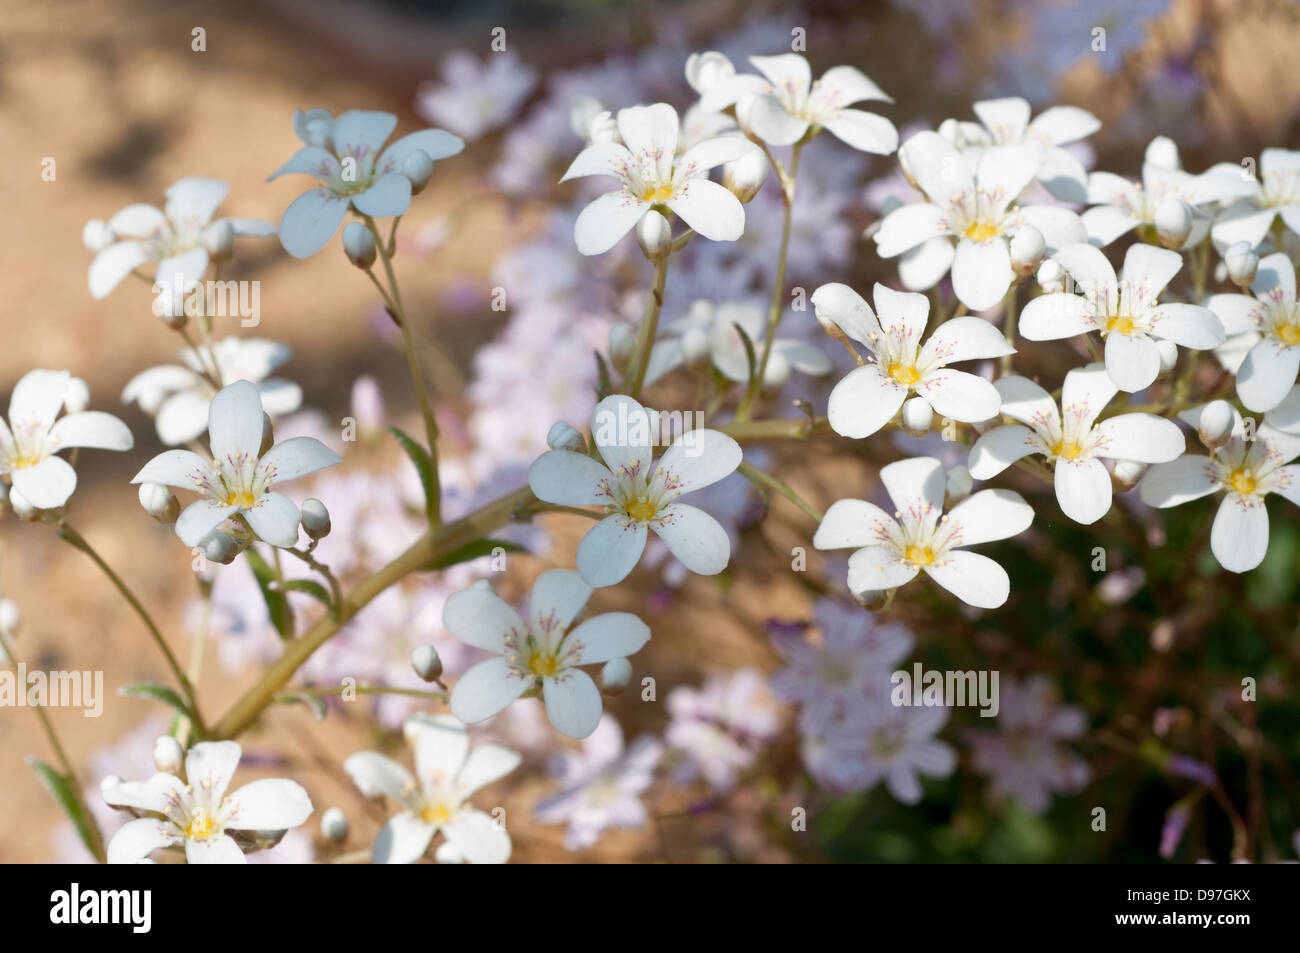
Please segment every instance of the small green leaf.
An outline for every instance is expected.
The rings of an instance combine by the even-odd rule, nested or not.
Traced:
[[[301,592],[310,596],[325,605],[329,612],[331,619],[337,620],[337,610],[329,592],[322,584],[310,579],[292,579],[277,583],[275,587],[277,591],[292,591]]]
[[[25,760],[54,799],[72,822],[80,838],[92,855],[98,858],[102,856],[102,838],[94,821],[85,808],[81,800],[75,793],[66,777],[44,762],[29,755]]]
[[[388,430],[397,440],[416,468],[424,491],[426,504],[426,514],[430,522],[434,522],[435,493],[434,488],[433,464],[430,454],[423,446],[397,427],[393,426]]]
[[[607,363],[599,352],[593,352],[596,361],[598,373],[598,381],[595,389],[597,402],[612,394],[613,388]]]
[[[748,380],[753,384],[757,371],[758,361],[754,344],[750,337],[745,330],[739,323],[733,322],[733,326],[741,338],[745,349],[748,366]]]
[[[278,695],[276,699],[278,703],[287,704],[301,703],[308,706],[312,711],[318,722],[326,720],[327,708],[325,702],[318,696],[303,692],[291,692]]]
[[[443,569],[464,562],[492,554],[495,549],[499,548],[507,552],[526,552],[525,548],[517,544],[504,540],[486,538],[472,542],[452,551],[437,559],[433,560],[425,566],[425,570],[432,570]]]
[[[148,682],[123,685],[118,691],[121,696],[147,698],[167,705],[187,718],[191,717],[187,703],[176,692],[165,686]]]
[[[285,594],[272,586],[278,581],[275,570],[252,546],[245,550],[245,555],[261,590],[271,620],[275,628],[282,638],[287,640],[294,638],[294,616]]]

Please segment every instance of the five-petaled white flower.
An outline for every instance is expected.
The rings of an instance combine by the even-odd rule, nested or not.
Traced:
[[[1149,386],[1160,373],[1160,353],[1155,339],[1164,339],[1182,347],[1200,350],[1215,348],[1225,340],[1223,325],[1211,310],[1197,305],[1157,302],[1161,293],[1183,265],[1179,253],[1141,243],[1129,246],[1120,278],[1102,252],[1089,244],[1079,243],[1061,248],[1054,257],[1073,279],[1082,294],[1055,293],[1042,295],[1027,304],[1020,316],[1020,333],[1027,341],[1057,340],[1098,330],[1105,340],[1105,366],[1118,388],[1126,392],[1137,392]]]
[[[200,177],[187,177],[179,180],[166,190],[166,202],[163,211],[142,202],[125,207],[108,220],[107,229],[115,241],[97,252],[88,274],[89,291],[96,300],[105,297],[130,273],[149,262],[157,262],[156,281],[176,291],[185,291],[207,271],[210,255],[205,239],[213,227],[227,222],[235,236],[265,237],[276,233],[272,223],[253,218],[233,217],[213,221],[212,216],[227,194],[229,186],[221,181]]]
[[[829,321],[870,350],[875,359],[849,372],[833,389],[828,400],[828,420],[838,434],[859,439],[877,432],[896,414],[910,393],[916,392],[941,416],[965,422],[985,421],[997,414],[1000,400],[992,382],[981,377],[946,367],[949,363],[1002,356],[1014,351],[1000,332],[986,320],[971,316],[955,318],[940,325],[922,347],[921,340],[929,315],[929,300],[924,294],[894,291],[877,282],[873,290],[878,316],[861,296],[845,284],[833,283],[820,286],[811,297],[818,320]]]
[[[542,573],[533,585],[527,622],[489,588],[475,585],[451,595],[444,608],[443,621],[448,631],[459,640],[496,656],[472,666],[454,685],[450,697],[451,712],[467,723],[476,723],[496,714],[526,693],[542,695],[549,718],[558,731],[570,737],[583,738],[594,732],[603,711],[600,692],[592,678],[578,666],[625,658],[640,650],[650,638],[650,630],[639,617],[625,612],[606,613],[589,618],[570,630],[594,590],[573,570],[552,570]]]
[[[586,256],[604,253],[636,225],[640,218],[658,204],[667,207],[699,234],[714,241],[734,241],[744,232],[744,209],[734,194],[706,177],[710,169],[743,156],[756,147],[741,135],[726,135],[703,139],[676,157],[679,123],[676,109],[665,103],[621,109],[616,119],[621,142],[606,141],[590,145],[576,157],[561,181],[593,175],[613,176],[621,181],[621,188],[603,194],[586,206],[575,221],[574,234],[578,250]]]
[[[172,446],[185,443],[200,436],[207,428],[210,403],[216,392],[206,375],[218,378],[224,386],[239,380],[247,380],[258,384],[264,410],[273,418],[292,413],[301,406],[302,390],[295,382],[268,377],[274,369],[289,359],[291,351],[286,345],[265,339],[230,337],[214,342],[211,351],[190,347],[179,353],[184,365],[159,365],[139,373],[128,382],[121,395],[123,403],[138,403],[142,410],[154,417],[158,436],[163,443]]]
[[[1223,248],[1240,241],[1248,241],[1253,248],[1260,245],[1279,216],[1290,231],[1300,236],[1300,152],[1269,147],[1260,153],[1258,181],[1241,165],[1225,163],[1214,166],[1210,171],[1243,178],[1251,189],[1250,194],[1221,211],[1211,229],[1211,236],[1216,245]]]
[[[1086,238],[1079,216],[1062,207],[1040,205],[1018,206],[1014,201],[1038,173],[1044,156],[1038,144],[991,146],[974,155],[965,157],[938,133],[923,130],[910,138],[899,150],[900,163],[928,201],[902,205],[883,219],[874,237],[880,257],[893,258],[940,236],[951,236],[958,240],[951,262],[953,293],[969,308],[978,312],[995,306],[1006,293],[1014,277],[1008,244],[1010,236],[1027,224],[1040,231],[1049,250]]]
[[[306,174],[315,177],[322,185],[298,197],[286,210],[279,225],[282,245],[293,257],[306,258],[318,251],[334,234],[350,207],[359,213],[377,218],[402,215],[409,207],[413,184],[404,171],[407,158],[421,150],[433,162],[458,154],[465,146],[461,139],[443,130],[427,129],[411,133],[382,148],[398,122],[396,116],[382,111],[350,110],[335,118],[323,108],[295,112],[294,129],[304,146],[267,180],[286,174]]]
[[[257,537],[273,546],[292,547],[298,539],[299,509],[295,503],[270,487],[341,462],[340,456],[313,437],[294,437],[271,447],[265,454],[260,454],[264,433],[263,408],[257,384],[240,380],[222,389],[211,401],[208,426],[212,459],[210,464],[193,451],[178,449],[166,451],[147,463],[130,482],[161,484],[196,491],[205,497],[187,507],[176,521],[176,534],[187,545],[192,547],[229,517],[242,516]]]
[[[1037,384],[1019,375],[1000,379],[995,385],[1002,398],[1001,413],[1023,423],[997,427],[980,436],[971,449],[968,467],[973,478],[985,480],[997,475],[1017,460],[1032,454],[1042,454],[1053,463],[1056,495],[1063,512],[1078,523],[1091,524],[1107,514],[1112,504],[1112,481],[1102,459],[1155,463],[1169,462],[1184,451],[1186,444],[1181,429],[1172,421],[1147,413],[1125,413],[1095,423],[1099,414],[1118,391],[1104,365],[1097,363],[1069,371],[1063,383],[1061,412],[1049,393]]]
[[[789,146],[824,128],[854,149],[882,155],[893,153],[899,144],[897,130],[889,120],[873,113],[847,107],[865,100],[893,102],[871,79],[854,67],[843,65],[829,69],[814,83],[807,59],[795,52],[774,56],[750,56],[750,62],[766,77],[767,83],[752,75],[719,76],[704,92],[700,106],[710,113],[734,105],[740,125],[772,146]]]
[[[918,457],[898,461],[881,468],[880,479],[897,509],[894,517],[870,502],[854,499],[837,500],[826,513],[813,539],[816,549],[855,549],[848,562],[848,587],[855,594],[896,588],[912,580],[922,571],[966,603],[979,608],[998,608],[1009,596],[1009,579],[1003,567],[988,557],[965,551],[964,547],[1008,538],[1025,530],[1032,522],[1033,510],[1017,492],[1000,489],[985,489],[970,496],[942,515],[946,481],[943,465],[933,457]]]
[[[694,573],[713,576],[727,567],[731,546],[726,531],[710,514],[677,500],[683,495],[718,482],[735,471],[742,461],[742,450],[733,438],[712,429],[693,429],[678,435],[656,465],[652,465],[652,449],[659,437],[659,416],[626,395],[611,395],[600,402],[592,412],[592,436],[604,464],[585,454],[566,450],[551,450],[535,460],[529,471],[529,485],[540,501],[571,506],[602,505],[609,514],[585,535],[577,550],[577,568],[589,585],[599,588],[621,582],[635,567],[645,548],[648,530],[653,530],[681,563]]]
[[[1285,253],[1277,253],[1264,258],[1260,263],[1256,278],[1251,287],[1254,297],[1236,294],[1220,294],[1209,297],[1205,305],[1220,319],[1227,336],[1249,335],[1232,344],[1249,348],[1237,370],[1237,392],[1246,409],[1258,412],[1270,411],[1281,403],[1296,382],[1297,373],[1300,369],[1300,307],[1297,303],[1295,267]]]
[[[133,445],[132,435],[124,423],[112,415],[94,411],[71,413],[59,419],[60,412],[64,407],[71,378],[69,372],[40,369],[28,372],[16,384],[10,400],[8,422],[0,417],[0,475],[7,475],[14,490],[36,509],[53,509],[65,504],[77,486],[77,476],[71,464],[57,455],[63,449],[81,447],[122,451],[130,450]]]
[[[372,861],[385,864],[410,864],[422,858],[437,832],[441,831],[456,858],[475,864],[504,864],[513,849],[509,834],[491,816],[468,805],[473,793],[512,772],[522,760],[516,752],[496,743],[482,743],[471,747],[466,727],[452,716],[415,713],[404,723],[403,732],[415,755],[415,777],[400,764],[377,752],[363,750],[348,757],[342,766],[365,795],[372,797],[390,796],[404,809],[390,818],[377,835],[372,848]]]
[[[1264,498],[1273,492],[1300,506],[1300,465],[1287,465],[1300,454],[1300,435],[1281,433],[1265,423],[1258,428],[1253,441],[1247,441],[1243,422],[1238,415],[1231,439],[1211,455],[1185,454],[1172,461],[1149,468],[1140,485],[1140,498],[1149,505],[1165,509],[1221,491],[1225,492],[1211,530],[1211,550],[1224,569],[1238,573],[1255,568],[1263,561],[1268,545],[1270,525]],[[1180,415],[1194,427],[1199,426],[1200,407]]]
[[[108,845],[109,864],[128,864],[141,862],[157,849],[183,845],[188,863],[246,863],[244,852],[228,832],[265,832],[290,830],[306,821],[313,809],[308,793],[297,783],[283,779],[264,779],[250,782],[227,796],[226,792],[241,758],[240,744],[232,741],[195,743],[185,758],[185,780],[162,771],[143,782],[120,782],[103,787],[103,798],[111,805],[159,815],[130,820],[118,830]]]

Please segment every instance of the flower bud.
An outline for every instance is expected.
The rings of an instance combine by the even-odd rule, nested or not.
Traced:
[[[39,523],[56,526],[62,522],[67,513],[69,508],[67,504],[51,509],[44,509],[36,507],[16,489],[11,487],[9,491],[9,504],[18,518],[30,523]]]
[[[318,540],[328,535],[331,530],[330,515],[324,503],[316,498],[308,498],[302,505],[300,512],[300,519],[302,527],[307,536],[313,540]]]
[[[621,141],[617,122],[609,111],[602,111],[592,119],[587,133],[589,139],[592,144]]]
[[[239,553],[240,549],[236,540],[228,534],[219,530],[214,530],[199,541],[198,547],[207,560],[224,565],[232,563]]]
[[[1144,163],[1170,170],[1179,169],[1181,165],[1177,145],[1169,138],[1165,136],[1157,136],[1149,143],[1144,156]]]
[[[853,594],[855,600],[866,610],[872,612],[878,611],[888,604],[892,590],[865,590]]]
[[[402,162],[401,173],[411,182],[412,195],[419,195],[425,188],[433,175],[434,163],[430,156],[422,149],[417,148],[406,155]]]
[[[153,518],[164,525],[171,525],[175,523],[181,512],[180,504],[173,492],[167,487],[161,484],[145,482],[140,485],[138,495],[141,507]]]
[[[755,197],[768,176],[770,165],[764,153],[759,148],[752,148],[741,158],[725,164],[723,171],[723,184],[741,203],[747,203]]]
[[[416,645],[411,654],[411,665],[417,675],[426,682],[436,682],[441,676],[443,672],[443,664],[435,647],[427,643]]]
[[[359,222],[352,222],[344,227],[342,234],[342,241],[345,254],[351,263],[362,270],[369,270],[376,260],[377,251],[373,235],[367,227]]]
[[[262,438],[259,450],[259,456],[265,456],[271,449],[275,443],[273,424],[269,414],[264,411],[262,416],[263,420],[262,431]]]
[[[463,851],[449,841],[444,839],[435,850],[434,859],[437,864],[443,865],[467,863],[467,859]]]
[[[964,465],[957,464],[947,471],[945,494],[946,506],[950,507],[968,496],[973,488],[973,479],[968,468]]]
[[[908,434],[915,437],[920,437],[929,432],[933,422],[933,410],[929,402],[922,397],[916,396],[908,399],[903,405],[901,417],[902,429]]]
[[[88,385],[85,380],[73,376],[69,381],[65,392],[64,405],[67,413],[72,414],[84,412],[90,403],[90,393]]]
[[[1133,461],[1117,460],[1111,473],[1113,486],[1121,492],[1131,489],[1141,480],[1147,469],[1147,464]]]
[[[703,95],[719,83],[735,75],[734,65],[725,54],[715,51],[708,51],[703,53],[693,53],[688,56],[685,67],[685,76],[692,89],[698,94]]]
[[[1155,339],[1160,367],[1158,374],[1158,378],[1162,379],[1168,376],[1174,369],[1177,363],[1178,355],[1177,347],[1173,342],[1163,339]]]
[[[1232,407],[1225,400],[1215,400],[1206,405],[1201,411],[1198,422],[1198,434],[1203,444],[1212,451],[1218,449],[1230,440],[1236,423]]]
[[[1009,246],[1011,264],[1015,273],[1023,278],[1038,271],[1046,250],[1046,242],[1040,230],[1030,224],[1019,228],[1012,237]]]
[[[181,775],[184,759],[184,750],[178,739],[170,735],[164,735],[157,738],[153,751],[153,761],[158,771],[177,776]]]
[[[101,781],[99,785],[101,796],[105,795],[118,786],[124,783],[124,779],[118,775],[107,775]],[[116,808],[120,810],[124,810],[124,808]]]
[[[1250,243],[1246,241],[1242,241],[1229,245],[1224,254],[1224,261],[1228,275],[1233,284],[1244,290],[1249,288],[1257,274],[1259,259]]]
[[[203,230],[200,237],[200,241],[213,261],[221,261],[227,259],[232,255],[236,235],[232,224],[227,219],[220,219],[208,224]]]
[[[1054,259],[1049,258],[1043,260],[1037,271],[1036,280],[1044,293],[1059,293],[1065,290],[1066,274],[1063,267]]]
[[[631,664],[627,658],[615,658],[605,663],[600,672],[599,679],[599,685],[602,693],[608,696],[615,696],[624,691],[630,682],[633,672]]]
[[[116,239],[113,233],[104,220],[94,219],[87,222],[83,229],[83,244],[89,252],[96,254],[114,243]]]
[[[1190,236],[1193,225],[1193,216],[1190,207],[1180,199],[1171,196],[1161,200],[1154,213],[1154,224],[1161,243],[1164,247],[1171,249],[1180,249]]]
[[[298,111],[294,118],[294,129],[306,146],[326,148],[331,139],[335,120],[327,110],[321,109],[312,109],[305,111]]]
[[[343,812],[337,807],[330,807],[321,816],[320,828],[322,836],[327,840],[337,844],[344,842],[347,838],[350,830],[349,822]]]
[[[6,598],[0,598],[0,631],[10,635],[15,633],[21,621],[21,611],[19,607],[13,600]]]
[[[646,258],[655,262],[663,260],[671,253],[672,239],[671,225],[662,214],[652,209],[642,216],[636,227],[637,239]]]
[[[587,444],[581,433],[567,422],[557,421],[549,430],[547,436],[547,445],[554,450],[565,450],[580,453],[587,453]]]

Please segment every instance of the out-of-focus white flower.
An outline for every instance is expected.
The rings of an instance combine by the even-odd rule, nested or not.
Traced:
[[[1279,404],[1295,384],[1300,365],[1300,307],[1297,303],[1295,267],[1285,253],[1276,253],[1261,260],[1251,289],[1254,295],[1220,294],[1211,296],[1205,304],[1220,320],[1226,333],[1247,351],[1236,371],[1238,395],[1246,409],[1258,412],[1267,412]]]
[[[10,400],[7,422],[0,417],[0,475],[6,475],[24,502],[37,509],[53,509],[63,506],[75,490],[77,479],[73,466],[57,454],[62,450],[79,447],[123,451],[133,448],[133,438],[125,424],[116,417],[102,412],[84,411],[59,417],[67,399],[71,377],[69,372],[39,369],[28,372],[16,384]]]
[[[447,55],[442,64],[442,84],[426,83],[417,90],[415,108],[421,116],[446,128],[467,140],[473,141],[508,122],[535,88],[538,76],[535,69],[519,61],[511,51],[493,52],[480,61],[468,52],[457,50]]]
[[[403,809],[391,817],[377,835],[371,852],[374,863],[412,864],[424,855],[434,837],[439,831],[465,861],[478,864],[501,864],[507,861],[513,847],[509,835],[489,814],[469,806],[469,799],[479,789],[511,773],[522,761],[517,753],[495,743],[481,743],[471,748],[466,727],[451,716],[415,713],[404,724],[404,734],[415,755],[415,776],[390,758],[373,751],[356,752],[345,760],[343,767],[364,794],[370,797],[391,796]]]
[[[943,515],[946,481],[943,466],[936,458],[918,457],[891,463],[881,469],[880,478],[897,509],[897,519],[868,501],[849,499],[836,501],[826,513],[813,539],[816,549],[857,549],[848,560],[848,587],[853,593],[894,589],[912,580],[921,572],[971,606],[990,609],[1003,605],[1009,594],[1009,579],[1003,567],[987,557],[966,551],[965,547],[1007,538],[1026,530],[1033,520],[1033,510],[1017,492],[989,488],[974,494]]]
[[[700,689],[680,685],[667,696],[666,705],[672,720],[663,737],[676,763],[674,777],[680,784],[702,779],[715,791],[726,792],[735,786],[741,773],[754,765],[761,748],[777,734],[781,721],[780,710],[762,674],[757,669],[748,668],[710,677]]]
[[[196,743],[185,758],[185,780],[161,771],[145,782],[120,782],[102,789],[108,804],[156,815],[130,821],[117,831],[108,845],[109,864],[141,863],[156,849],[183,845],[188,863],[246,863],[244,852],[228,832],[284,831],[304,823],[313,810],[308,794],[297,782],[280,779],[261,779],[226,794],[241,757],[241,747],[233,741]]]
[[[1223,254],[1224,265],[1230,280],[1241,289],[1247,290],[1254,281],[1257,275],[1260,259],[1248,242],[1238,241],[1227,247]]]
[[[1221,248],[1244,240],[1254,249],[1263,242],[1278,216],[1291,232],[1300,235],[1300,151],[1271,148],[1262,150],[1259,160],[1259,176],[1258,180],[1240,164],[1224,163],[1212,167],[1209,171],[1225,176],[1241,178],[1245,195],[1219,213],[1211,229],[1212,240]]]
[[[229,517],[242,516],[259,539],[278,547],[292,547],[297,542],[300,517],[298,505],[270,487],[341,462],[341,458],[314,437],[297,437],[281,442],[262,455],[264,413],[257,385],[247,381],[238,381],[223,388],[210,402],[209,423],[212,463],[189,450],[172,449],[155,457],[132,479],[131,483],[156,483],[200,492],[204,498],[187,506],[175,524],[178,537],[188,546],[194,546]]]

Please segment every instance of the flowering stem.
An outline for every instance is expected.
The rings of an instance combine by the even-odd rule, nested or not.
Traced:
[[[354,692],[359,695],[397,695],[428,699],[441,702],[447,702],[447,691],[440,691],[409,689],[364,683],[358,683],[354,685],[326,686],[309,686],[298,689],[288,695],[277,697],[277,701],[284,702],[293,701],[292,695],[306,695],[314,697],[338,697],[346,692]]]
[[[181,689],[201,737],[204,733],[204,727],[198,707],[196,694],[190,681],[167,644],[155,622],[139,600],[118,575],[76,530],[68,524],[64,524],[57,530],[60,537],[87,555],[110,580],[144,623]]]
[[[1004,332],[1008,346],[1014,348],[1016,339],[1018,315],[1017,308],[1018,278],[1012,281],[1008,288],[1004,301]],[[999,361],[999,377],[1005,377],[1011,374],[1013,354],[1008,354],[1001,357]]]
[[[800,440],[832,432],[827,417],[807,418],[800,418],[751,421],[740,421],[716,428],[739,442],[763,442],[773,440],[791,439]]]
[[[580,507],[537,502],[521,507],[519,511],[522,514],[551,513],[563,513],[585,517],[597,521],[603,520],[606,514],[598,510],[587,509]]]
[[[200,676],[210,627],[212,610],[212,581],[199,578],[199,584],[201,599],[201,614],[191,645],[190,657],[186,672],[191,684],[196,684]],[[176,726],[175,736],[183,746],[187,744],[195,725],[187,718],[182,718]]]
[[[340,584],[337,578],[327,565],[322,563],[314,557],[310,551],[304,551],[289,547],[285,551],[301,560],[326,580],[330,588],[335,608],[342,603],[342,593]]]
[[[636,358],[631,375],[625,381],[625,390],[634,399],[638,399],[643,385],[646,370],[657,332],[657,326],[662,307],[667,272],[670,255],[666,255],[655,264],[655,276],[646,311],[639,331]]]
[[[748,420],[759,393],[772,350],[776,331],[783,311],[785,279],[792,228],[792,221],[795,192],[795,185],[802,145],[801,141],[792,147],[791,161],[788,173],[780,176],[784,209],[781,241],[765,337],[761,355],[736,416],[737,421]]]
[[[374,238],[377,250],[388,280],[389,290],[386,300],[400,327],[415,394],[423,419],[431,462],[432,485],[430,489],[429,512],[431,526],[437,526],[440,522],[440,490],[437,447],[438,429],[431,405],[428,398],[414,338],[414,331],[405,311],[392,263],[392,250],[380,235],[377,225],[371,216],[365,216],[364,221]],[[396,224],[389,240],[394,241]]]
[[[746,462],[742,462],[739,466],[739,472],[756,485],[765,486],[775,491],[789,500],[815,521],[819,523],[823,520],[823,514],[797,494],[788,484]]]

